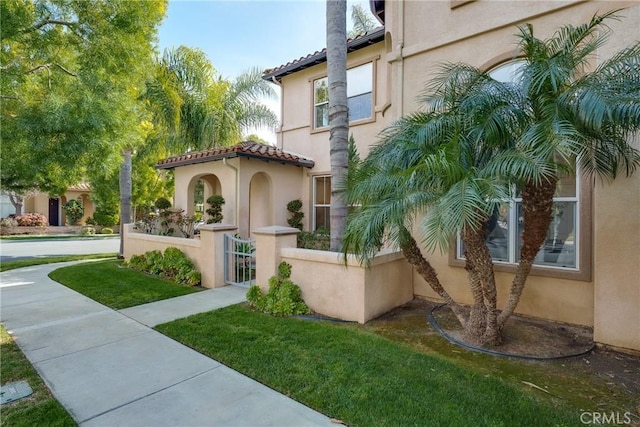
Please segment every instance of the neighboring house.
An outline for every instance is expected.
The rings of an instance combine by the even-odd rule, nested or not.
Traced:
[[[438,65],[447,62],[465,62],[491,72],[498,78],[508,78],[510,69],[518,65],[514,57],[516,24],[532,23],[539,38],[550,36],[560,25],[586,23],[594,14],[622,8],[620,21],[612,21],[613,36],[594,58],[593,66],[639,38],[640,4],[636,2],[520,1],[513,2],[444,0],[440,1],[371,1],[375,14],[382,18],[383,26],[348,42],[347,78],[351,122],[349,127],[363,158],[380,132],[394,120],[417,109],[416,99]],[[640,350],[640,173],[630,178],[619,177],[612,185],[581,179],[563,179],[559,186],[553,237],[543,249],[531,274],[518,310],[522,314],[563,322],[593,326],[595,341],[622,348]],[[262,77],[281,86],[281,126],[277,133],[277,148],[263,148],[247,142],[231,148],[188,154],[164,160],[158,167],[176,169],[176,207],[193,212],[193,189],[198,179],[205,180],[207,194],[223,194],[226,200],[224,222],[238,224],[240,234],[247,236],[257,227],[267,225],[286,225],[286,202],[299,198],[303,201],[306,230],[329,226],[330,187],[329,138],[326,70],[326,51],[322,50],[267,71]],[[496,261],[496,276],[501,297],[507,295],[517,255],[518,235],[518,205],[516,201],[503,207],[496,231],[490,238],[491,251]],[[442,281],[456,299],[470,303],[467,276],[458,245],[454,245],[448,254],[428,255]],[[418,274],[413,273],[413,294],[434,299],[435,295]]]
[[[61,226],[66,225],[66,216],[63,207],[68,201],[73,199],[80,200],[84,208],[83,217],[78,224],[84,224],[85,220],[93,215],[94,209],[94,203],[90,200],[90,195],[93,191],[89,183],[80,183],[69,187],[65,193],[56,197],[52,197],[46,193],[37,193],[31,196],[27,196],[24,201],[21,213],[41,213],[47,217],[49,225],[54,226]],[[15,214],[15,209],[8,199],[8,196],[4,196],[8,205],[3,200],[2,207],[2,216],[5,217],[11,214]]]

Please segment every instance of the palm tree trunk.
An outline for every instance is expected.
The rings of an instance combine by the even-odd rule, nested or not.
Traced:
[[[526,280],[531,270],[535,258],[546,239],[548,230],[552,220],[553,196],[556,190],[557,178],[549,181],[544,181],[538,185],[532,182],[525,185],[522,194],[522,203],[524,227],[522,237],[522,245],[520,253],[520,260],[512,283],[508,300],[498,318],[498,326],[501,330],[505,323],[514,312],[520,300]]]
[[[331,236],[330,247],[331,251],[340,251],[345,228],[347,212],[346,198],[344,184],[346,180],[348,160],[348,114],[346,68],[347,41],[346,34],[346,0],[327,0],[326,12],[327,24],[327,65],[329,108],[330,150],[330,158],[332,182],[330,212],[330,232]]]
[[[470,319],[465,332],[465,338],[474,344],[481,345],[488,343],[492,345],[499,345],[502,341],[499,329],[497,325],[497,293],[492,258],[486,244],[486,226],[484,222],[475,228],[467,227],[463,230],[462,236],[465,244],[466,269],[469,273],[471,287],[474,303],[471,309]]]
[[[415,239],[411,236],[409,232],[405,230],[406,231],[401,248],[403,254],[405,258],[416,270],[427,283],[444,301],[451,309],[462,326],[466,327],[467,321],[460,305],[455,302],[441,284],[433,267],[424,257]]]
[[[132,153],[131,149],[125,149],[123,152],[123,161],[121,165],[119,180],[120,196],[120,241],[119,258],[124,258],[124,225],[131,223],[131,209],[132,179],[131,175],[132,165],[131,157]]]

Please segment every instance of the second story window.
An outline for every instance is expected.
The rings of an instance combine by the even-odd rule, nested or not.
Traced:
[[[347,92],[350,122],[371,118],[373,113],[373,99],[372,95],[373,79],[373,64],[371,62],[347,70]],[[314,95],[314,129],[326,127],[329,125],[328,81],[326,77],[313,81]]]

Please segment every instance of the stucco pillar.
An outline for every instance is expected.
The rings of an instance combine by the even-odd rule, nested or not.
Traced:
[[[225,286],[224,275],[224,262],[225,258],[224,251],[224,236],[227,232],[233,234],[237,229],[236,225],[220,224],[208,224],[199,226],[201,247],[198,264],[200,266],[202,278],[202,286],[208,288],[212,288]]]
[[[281,248],[297,248],[297,234],[301,231],[295,228],[280,226],[271,226],[261,228],[254,229],[256,251],[256,284],[260,286],[263,290],[268,290],[268,281],[270,277],[276,275],[277,271],[277,267],[281,261]]]

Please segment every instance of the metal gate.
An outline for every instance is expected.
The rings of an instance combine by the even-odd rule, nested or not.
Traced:
[[[226,284],[236,285],[244,287],[249,287],[255,283],[256,272],[255,249],[255,245],[253,240],[240,238],[238,235],[224,234],[225,259],[224,266],[224,276]]]

